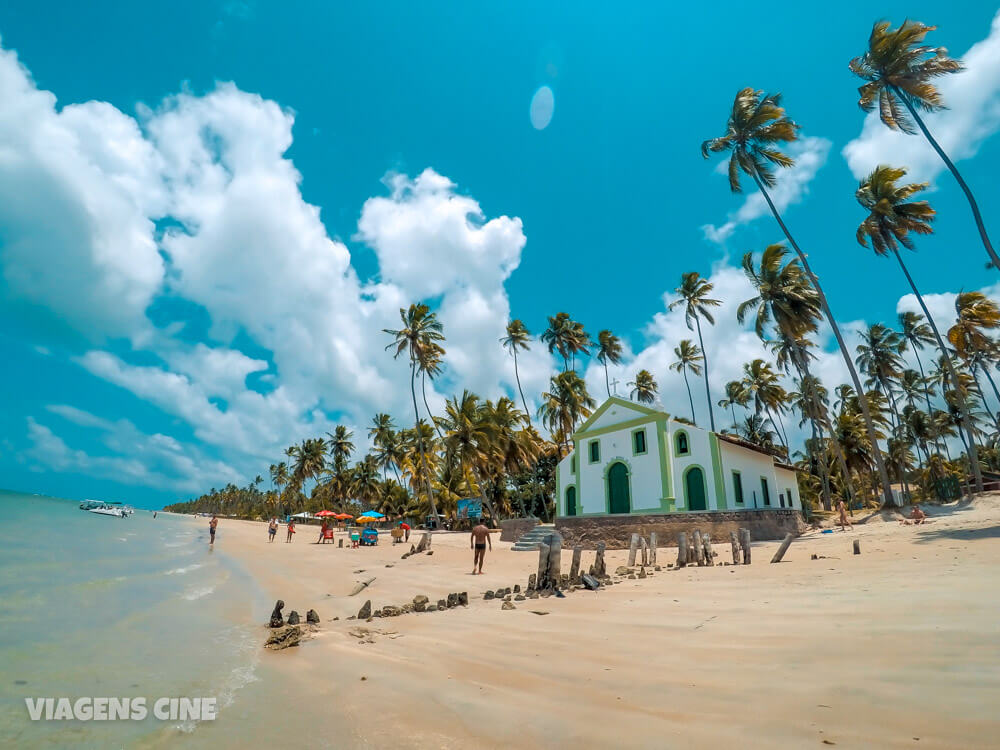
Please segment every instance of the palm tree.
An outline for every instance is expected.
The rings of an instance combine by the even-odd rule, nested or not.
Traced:
[[[933,112],[945,108],[943,99],[931,79],[963,70],[962,63],[949,57],[945,48],[922,45],[926,35],[937,27],[907,20],[898,29],[892,29],[889,22],[881,21],[874,24],[865,54],[850,61],[849,69],[867,82],[859,88],[859,106],[868,113],[878,106],[881,120],[890,129],[914,135],[911,118],[954,176],[969,202],[983,244],[993,265],[1000,271],[1000,260],[991,243],[973,193],[951,160],[931,134],[917,111]],[[909,119],[899,106],[900,101],[909,113]]]
[[[737,430],[737,421],[734,408],[737,404],[745,409],[749,403],[749,399],[742,386],[741,382],[734,380],[727,383],[725,387],[726,397],[717,403],[722,408],[730,408],[733,420],[733,429]]]
[[[766,188],[775,187],[776,181],[771,165],[786,168],[794,165],[794,159],[778,149],[779,144],[797,140],[799,126],[787,117],[780,103],[780,95],[768,95],[750,88],[746,88],[737,93],[728,122],[726,135],[703,142],[701,150],[704,157],[708,159],[709,153],[731,151],[728,172],[731,192],[741,192],[740,171],[752,177],[779,225],[799,259],[819,297],[823,313],[831,327],[856,390],[861,391],[861,384],[850,354],[818,279],[812,271],[807,259],[788,229],[775,206]],[[877,442],[875,428],[866,404],[862,402],[863,414],[872,449],[872,455],[880,477],[884,497],[887,503],[893,503],[890,483]]]
[[[823,441],[820,427],[827,421],[826,408],[828,401],[828,393],[822,382],[812,376],[800,376],[797,391],[789,394],[789,401],[799,411],[801,418],[799,423],[800,427],[808,422],[811,427],[811,439],[806,442],[806,448],[811,470],[814,474],[819,469],[821,482],[822,502],[825,510],[830,510],[832,506],[827,458],[816,456]]]
[[[424,446],[424,434],[420,427],[420,417],[416,401],[415,382],[417,365],[426,351],[432,346],[443,340],[442,326],[428,306],[422,303],[415,303],[405,310],[401,308],[399,312],[403,326],[400,330],[382,329],[393,337],[393,342],[386,346],[386,350],[395,348],[394,357],[398,358],[404,351],[409,354],[411,374],[411,392],[416,422],[416,431],[417,447],[422,465],[428,499],[434,519],[438,518]]]
[[[278,489],[278,496],[280,500],[282,492],[282,488],[288,483],[289,479],[288,467],[285,461],[270,465],[270,472],[271,480]]]
[[[322,472],[326,465],[325,454],[325,442],[320,438],[310,438],[305,440],[299,445],[291,447],[291,455],[295,460],[291,475],[291,483],[297,490],[301,490],[304,485],[308,480],[316,477]]]
[[[369,509],[373,509],[380,495],[381,483],[378,472],[378,466],[373,456],[367,454],[364,459],[358,462],[350,473],[350,482],[349,486],[350,492],[354,498],[362,502]]]
[[[658,390],[658,386],[651,373],[644,369],[637,372],[635,380],[626,385],[633,388],[629,397],[643,403],[653,403],[657,396]]]
[[[692,423],[697,426],[695,411],[687,373],[689,369],[694,375],[701,375],[701,363],[703,359],[702,353],[698,346],[689,340],[682,340],[674,350],[676,361],[670,365],[670,369],[683,375],[688,394],[692,417]]]
[[[598,335],[598,351],[596,356],[597,360],[603,364],[605,371],[607,392],[609,399],[611,396],[608,368],[609,362],[616,365],[621,362],[622,354],[622,348],[620,339],[609,330],[605,329],[600,331]]]
[[[442,347],[434,343],[430,343],[422,349],[418,359],[417,366],[421,376],[421,383],[422,399],[430,422],[440,438],[442,434],[439,426],[429,407],[426,395],[426,384],[428,375],[432,381],[441,371],[441,365],[445,351]]]
[[[569,369],[569,359],[573,334],[573,322],[567,312],[560,312],[554,317],[548,317],[549,325],[540,338],[547,346],[549,353],[557,352],[564,360],[564,372]]]
[[[508,323],[506,330],[506,336],[500,339],[503,347],[509,351],[513,357],[516,382],[525,412],[525,417],[530,425],[530,416],[519,378],[517,355],[518,349],[527,350],[531,339],[530,333],[523,322],[519,318]]]
[[[376,461],[384,473],[384,479],[388,478],[385,474],[391,465],[395,472],[395,466],[393,462],[393,457],[388,449],[396,440],[395,426],[390,415],[386,413],[378,413],[373,417],[372,424],[368,431],[368,435],[375,449],[375,457]],[[398,473],[396,477],[398,483]]]
[[[565,449],[569,452],[569,440],[579,420],[588,418],[597,404],[589,394],[584,381],[575,371],[566,371],[552,378],[550,382],[550,391],[541,393],[542,402],[538,412],[544,423],[555,436],[558,431],[561,435]]]
[[[749,414],[738,428],[738,435],[747,441],[766,449],[773,450],[777,448],[775,440],[775,434],[772,430],[768,428],[768,422],[766,421],[757,414]]]
[[[928,415],[932,411],[929,391],[926,387],[926,376],[919,353],[925,344],[934,344],[935,340],[931,328],[927,325],[923,316],[918,313],[910,311],[906,311],[899,314],[900,333],[908,342],[918,364],[921,377],[925,383],[925,389],[924,393]]]
[[[976,378],[977,370],[981,368],[991,385],[996,398],[1000,402],[1000,392],[989,371],[989,363],[996,363],[1000,358],[1000,345],[986,332],[1000,328],[1000,306],[980,292],[962,292],[956,297],[955,308],[957,315],[956,323],[947,331],[947,338],[960,358],[969,364],[972,375]]]
[[[678,300],[670,303],[669,309],[672,310],[679,306],[683,305],[685,310],[685,320],[689,330],[693,330],[692,321],[696,327],[704,363],[704,376],[711,430],[715,432],[714,413],[709,384],[708,364],[700,324],[700,318],[706,319],[710,325],[714,325],[714,319],[709,308],[720,306],[722,301],[708,297],[714,288],[714,284],[704,279],[696,272],[687,272],[682,275],[681,283],[673,292],[679,296]]]
[[[326,443],[326,446],[333,464],[335,471],[340,472],[345,471],[349,459],[355,448],[352,441],[353,433],[346,427],[342,425],[337,425],[333,433],[326,433],[329,439]]]
[[[778,376],[767,362],[758,358],[744,365],[743,387],[753,401],[755,413],[759,415],[762,409],[772,424],[777,428],[781,427],[779,436],[787,451],[788,445],[783,426],[780,422],[780,415],[783,410],[788,399],[788,395],[779,383]],[[776,413],[779,419],[773,418]]]
[[[890,251],[894,254],[930,326],[941,353],[946,353],[946,348],[935,323],[899,252],[900,245],[908,249],[915,249],[908,233],[929,234],[933,231],[931,227],[935,212],[927,201],[908,201],[910,197],[926,189],[928,183],[895,184],[907,174],[905,169],[879,166],[860,184],[856,194],[857,201],[870,213],[859,226],[856,235],[857,241],[867,248],[869,239],[876,255],[885,256]],[[968,405],[960,401],[957,405],[963,415],[963,424],[966,434],[969,459],[977,493],[983,491],[983,484],[971,422],[968,416]],[[945,362],[954,387],[957,391],[958,379],[949,357],[945,357]]]

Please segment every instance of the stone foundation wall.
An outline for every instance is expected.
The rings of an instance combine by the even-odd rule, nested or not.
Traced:
[[[536,518],[516,518],[500,521],[501,532],[500,541],[504,541],[515,542],[524,534],[531,530],[540,523]]]
[[[676,547],[678,533],[683,531],[689,534],[698,529],[702,534],[710,533],[713,543],[728,541],[730,532],[748,527],[753,541],[782,539],[787,533],[800,534],[806,527],[801,512],[793,509],[775,509],[771,510],[739,510],[704,512],[690,512],[666,514],[562,517],[556,519],[555,528],[563,536],[563,549],[579,544],[586,549],[596,549],[597,543],[604,541],[608,549],[628,548],[631,534],[636,533],[647,536],[656,531],[658,547]]]

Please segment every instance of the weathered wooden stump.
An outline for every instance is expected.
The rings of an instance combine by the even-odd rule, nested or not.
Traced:
[[[860,540],[856,538],[853,542],[853,554],[857,555],[861,555],[860,544]]]
[[[679,568],[686,566],[688,563],[688,549],[687,534],[684,532],[679,532],[678,537],[678,555],[676,565]]]
[[[707,565],[714,566],[714,557],[711,542],[711,538],[710,533],[705,533],[702,538],[704,553]]]
[[[420,553],[425,551],[429,549],[431,545],[431,536],[430,532],[424,532],[416,548],[415,552]]]
[[[582,545],[575,545],[573,549],[573,554],[569,576],[570,580],[574,581],[578,578],[582,553]]]
[[[640,536],[641,556],[641,565],[644,567],[649,564],[649,556],[648,545],[644,536]]]
[[[636,560],[636,556],[639,543],[639,536],[636,532],[631,535],[627,565],[627,567],[634,567]]]
[[[650,535],[649,547],[650,551],[650,564],[655,566],[657,561],[657,537],[656,532],[651,532]]]
[[[751,564],[751,539],[750,530],[742,527],[739,531],[740,545],[743,552],[743,564],[747,565]]]
[[[736,531],[730,531],[730,538],[732,553],[733,565],[740,565],[740,547],[738,537]]]
[[[558,588],[560,583],[561,569],[561,537],[557,535],[552,535],[549,539],[549,562],[547,574],[548,580],[546,588]]]
[[[698,566],[705,566],[704,547],[700,531],[695,529],[692,534],[695,560]]]
[[[541,590],[547,588],[547,579],[549,560],[550,546],[545,542],[539,543],[539,556],[537,574],[535,582],[535,590]],[[545,540],[551,540],[553,536],[548,536]]]
[[[780,562],[792,542],[795,537],[791,532],[786,535],[778,549],[770,561],[772,564]]]
[[[606,544],[600,541],[597,545],[595,561],[592,574],[599,579],[606,577],[606,566],[604,557],[606,548]]]
[[[342,538],[341,537],[338,541],[338,548],[343,548],[344,544],[344,539]]]

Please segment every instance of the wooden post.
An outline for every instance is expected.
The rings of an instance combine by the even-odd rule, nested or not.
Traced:
[[[631,535],[629,553],[627,563],[627,567],[634,567],[636,559],[636,555],[639,542],[639,536],[636,532]]]
[[[344,539],[342,538],[341,537],[338,541],[338,548],[343,548]]]
[[[730,531],[730,539],[732,551],[733,565],[740,565],[740,547],[738,537],[736,531]]]
[[[595,562],[593,570],[593,575],[599,579],[606,577],[606,566],[604,556],[606,548],[606,544],[603,542],[599,542],[597,546]]]
[[[657,561],[657,537],[656,532],[651,532],[650,535],[649,547],[650,551],[650,564],[655,566]]]
[[[704,548],[700,531],[695,529],[692,534],[695,560],[698,566],[705,566],[704,553]]]
[[[740,546],[741,546],[743,553],[743,564],[747,565],[751,564],[751,539],[750,530],[742,527],[739,531]]]
[[[540,591],[547,587],[547,576],[549,561],[549,545],[542,541],[539,545],[539,556],[536,580],[535,581],[535,589]],[[547,539],[552,539],[550,535]]]
[[[575,581],[578,578],[582,553],[582,545],[575,545],[573,549],[573,554],[569,576],[571,581]]]
[[[561,537],[557,535],[551,535],[549,538],[549,551],[548,580],[546,588],[558,588],[560,582],[561,570]]]
[[[685,532],[679,532],[678,537],[678,555],[676,565],[679,568],[686,566],[688,562],[687,536]]]
[[[860,540],[856,538],[853,542],[853,554],[857,555],[861,555],[860,544]]]
[[[711,542],[711,538],[710,533],[707,533],[702,536],[702,540],[704,549],[704,553],[707,565],[714,566],[714,557]]]
[[[648,547],[647,542],[644,536],[640,536],[641,554],[641,563],[642,567],[646,567],[649,563],[648,552]]]
[[[772,564],[780,562],[791,543],[795,537],[795,535],[789,532],[785,537],[778,549],[770,561]]]

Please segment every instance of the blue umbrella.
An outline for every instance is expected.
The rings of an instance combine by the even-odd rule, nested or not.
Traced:
[[[385,518],[384,514],[374,511],[368,511],[362,514],[369,517],[378,518]]]

